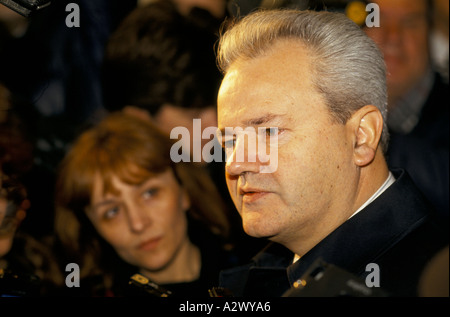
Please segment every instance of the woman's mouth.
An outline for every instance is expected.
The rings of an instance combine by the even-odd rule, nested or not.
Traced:
[[[144,251],[149,251],[153,250],[157,248],[159,244],[162,239],[162,237],[155,237],[157,238],[153,238],[146,240],[138,245],[138,249]]]

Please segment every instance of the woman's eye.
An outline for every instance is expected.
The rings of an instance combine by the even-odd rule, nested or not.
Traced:
[[[147,200],[155,196],[158,190],[156,188],[153,188],[146,190],[141,194],[143,195],[141,195],[144,200]]]
[[[117,206],[113,206],[115,207],[109,208],[103,213],[103,217],[108,220],[108,219],[112,219],[112,218],[116,217],[119,212],[119,207]]]

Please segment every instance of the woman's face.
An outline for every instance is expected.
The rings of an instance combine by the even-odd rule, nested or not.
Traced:
[[[94,183],[91,204],[86,213],[98,232],[115,250],[122,259],[131,264],[150,271],[157,271],[162,269],[173,261],[182,245],[188,241],[186,210],[191,206],[187,195],[175,178],[171,169],[152,177],[137,185],[131,185],[123,182],[117,177],[112,178],[113,191],[105,192],[102,179],[98,176]]]

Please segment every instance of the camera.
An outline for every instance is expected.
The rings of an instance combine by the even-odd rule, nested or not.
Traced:
[[[44,8],[50,5],[51,4],[51,0],[0,0],[0,4],[2,4],[25,17],[28,17],[35,12]]]

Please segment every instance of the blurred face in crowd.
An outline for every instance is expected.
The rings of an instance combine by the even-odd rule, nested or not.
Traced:
[[[0,182],[0,257],[5,256],[10,250],[13,244],[14,238],[18,227],[26,215],[26,209],[29,208],[29,200],[24,200],[20,206],[16,206],[13,202],[7,199],[3,194],[1,186],[1,180]]]
[[[428,36],[427,9],[426,0],[378,0],[373,2],[378,4],[380,8],[380,27],[366,28],[366,32],[380,47],[384,54],[386,64],[388,73],[387,78],[388,91],[390,101],[395,102],[396,98],[401,96],[409,91],[413,86],[424,74],[427,68],[429,60],[428,43]]]
[[[214,138],[214,135],[203,135],[204,130],[209,127],[217,127],[217,113],[216,106],[210,106],[202,108],[187,108],[171,105],[173,104],[164,104],[158,112],[153,117],[145,110],[132,106],[128,106],[125,108],[125,112],[140,118],[152,121],[163,131],[170,135],[173,129],[179,127],[184,127],[189,131],[190,139],[184,141],[190,143],[185,145],[190,149],[194,149],[194,142],[200,141],[201,149]],[[194,119],[200,119],[200,129],[196,130],[194,126]]]
[[[18,227],[26,215],[26,210],[29,208],[30,204],[26,196],[26,189],[20,184],[16,183],[12,184],[7,181],[8,177],[3,174],[0,167],[0,258],[6,255],[11,249],[14,239],[16,231]],[[8,191],[10,192],[9,196],[14,196],[16,201],[20,194],[21,202],[14,201],[8,197]]]
[[[104,184],[100,177],[97,177],[94,186],[91,205],[87,211],[87,215],[99,233],[115,250],[122,259],[131,264],[139,267],[144,271],[152,272],[161,270],[175,262],[181,250],[190,244],[187,233],[187,222],[186,211],[190,205],[188,197],[176,180],[172,171],[168,170],[152,177],[141,183],[136,185],[125,183],[116,177],[112,178],[112,189],[105,191]]]
[[[265,55],[249,60],[238,60],[232,64],[224,78],[218,97],[218,119],[219,129],[223,130],[227,127],[255,127],[278,127],[269,131],[268,139],[276,133],[278,137],[278,169],[272,173],[260,173],[263,163],[257,157],[255,162],[248,161],[249,151],[244,140],[237,139],[234,143],[226,142],[225,148],[232,147],[233,155],[228,157],[226,167],[226,181],[233,200],[242,218],[244,230],[250,235],[256,237],[265,237],[283,244],[292,250],[296,242],[307,236],[319,236],[318,231],[327,230],[344,221],[342,210],[350,210],[354,207],[345,204],[354,204],[356,169],[353,163],[353,145],[349,138],[351,132],[346,125],[337,123],[332,118],[323,98],[313,85],[309,54],[302,45],[294,41],[280,41]],[[235,156],[238,151],[244,151],[244,162],[236,161]]]
[[[11,229],[11,221],[6,216],[8,201],[4,198],[0,196],[0,257],[6,255],[10,250],[12,246],[13,240],[14,238],[15,228]],[[1,191],[1,186],[0,189]]]
[[[201,149],[215,136],[211,135],[202,137],[204,129],[208,127],[217,127],[217,111],[215,105],[203,108],[186,108],[165,104],[155,116],[155,120],[161,129],[169,134],[173,128],[180,127],[186,127],[189,131],[191,138],[189,148],[194,150],[194,141],[196,140],[201,142]],[[201,131],[195,131],[194,124],[194,119],[200,119],[201,127]],[[202,140],[195,139],[199,133]]]

